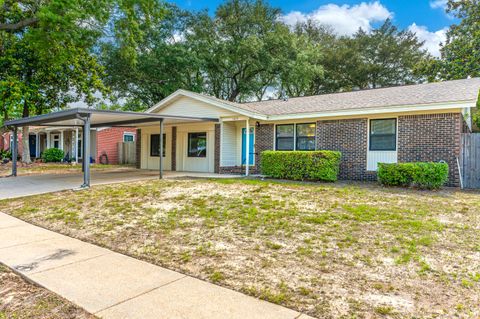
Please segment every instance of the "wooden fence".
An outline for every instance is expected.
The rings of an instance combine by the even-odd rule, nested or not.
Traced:
[[[136,146],[135,142],[119,142],[118,144],[118,148],[119,164],[135,164],[136,160],[135,155]]]
[[[480,133],[473,133],[469,134],[462,134],[462,148],[461,171],[463,183],[463,188],[480,188]]]

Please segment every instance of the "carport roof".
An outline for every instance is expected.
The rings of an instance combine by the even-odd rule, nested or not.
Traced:
[[[151,113],[133,112],[106,110],[102,110],[83,108],[73,108],[66,110],[60,111],[42,115],[5,121],[4,126],[21,126],[25,125],[48,126],[83,126],[85,117],[90,117],[91,127],[126,126],[131,126],[136,127],[153,122],[157,122],[163,119],[165,123],[180,123],[187,122],[210,121],[217,122],[219,119],[211,118],[206,118],[183,116],[173,116]]]

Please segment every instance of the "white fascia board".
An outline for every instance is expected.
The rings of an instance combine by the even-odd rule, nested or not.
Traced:
[[[196,100],[230,111],[246,116],[261,119],[267,119],[267,116],[257,113],[248,111],[228,104],[213,100],[195,93],[183,90],[177,90],[169,96],[162,100],[158,103],[144,112],[151,113],[164,107],[170,103],[173,100],[179,96],[189,97]]]
[[[277,115],[268,116],[268,121],[289,120],[300,119],[315,118],[330,117],[371,115],[380,114],[397,113],[408,112],[429,111],[442,110],[456,108],[467,108],[475,106],[475,101],[460,101],[456,102],[437,104],[409,105],[407,106],[394,106],[374,108],[333,111],[324,112],[304,113]]]

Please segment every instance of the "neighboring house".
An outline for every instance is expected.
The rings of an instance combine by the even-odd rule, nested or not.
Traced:
[[[30,127],[29,139],[30,147],[30,154],[32,158],[40,158],[44,150],[51,148],[58,148],[64,151],[66,156],[73,161],[81,162],[83,159],[82,147],[83,139],[83,133],[81,129],[66,127]],[[90,133],[92,143],[90,151],[95,162],[105,162],[105,153],[109,164],[118,164],[118,142],[135,142],[136,130],[132,128],[124,128],[116,127],[114,128],[104,128],[92,129]],[[8,152],[12,146],[12,132],[7,132],[2,135],[0,148]],[[22,134],[20,133],[18,138],[19,142],[18,152],[20,156],[22,153]]]
[[[472,129],[471,112],[475,105],[480,87],[480,78],[359,91],[247,103],[235,103],[183,90],[177,91],[150,108],[147,112],[169,115],[192,116],[219,120],[196,123],[166,123],[164,133],[164,167],[168,170],[227,173],[244,173],[247,165],[250,173],[259,173],[260,153],[265,150],[336,150],[342,152],[340,178],[351,180],[372,180],[376,178],[377,163],[381,162],[446,161],[450,166],[450,185],[459,185],[457,161],[461,151],[461,134]],[[137,167],[145,169],[159,169],[159,125],[141,127],[137,132]]]

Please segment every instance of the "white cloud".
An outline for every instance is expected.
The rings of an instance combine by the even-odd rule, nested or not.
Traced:
[[[447,27],[434,32],[429,31],[426,26],[419,26],[414,23],[408,27],[409,31],[416,33],[417,37],[422,41],[424,41],[424,48],[430,52],[433,56],[440,57],[440,43],[445,43],[446,39],[446,33],[448,29]]]
[[[330,25],[338,35],[350,35],[356,32],[360,27],[368,32],[372,29],[372,23],[382,21],[393,16],[393,13],[390,11],[378,1],[374,2],[363,2],[359,4],[351,6],[349,5],[343,5],[329,4],[320,6],[317,10],[309,13],[303,13],[299,11],[293,11],[281,17],[282,21],[289,25],[294,25],[299,22],[304,22],[310,19],[324,25]]]
[[[446,7],[448,0],[431,0],[429,3],[431,8],[436,9],[443,9],[443,11]]]

